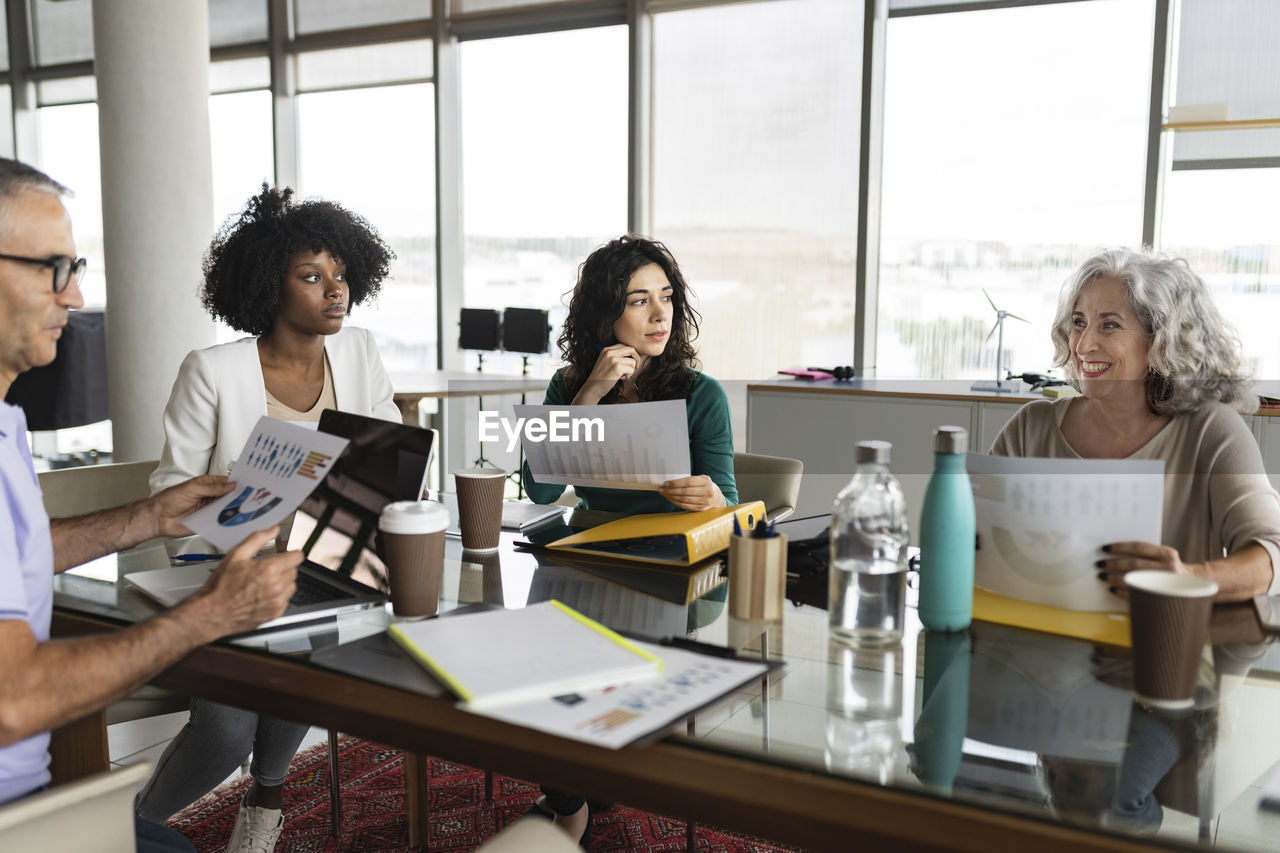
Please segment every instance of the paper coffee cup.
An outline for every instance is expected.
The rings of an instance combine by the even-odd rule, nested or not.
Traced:
[[[442,584],[444,541],[449,519],[447,510],[439,503],[428,501],[402,501],[390,504],[384,508],[379,521],[390,588],[390,596],[394,614],[401,617],[423,617],[436,614]]]
[[[498,468],[471,468],[454,471],[460,528],[463,548],[469,550],[481,551],[492,550],[498,547],[501,529],[503,496],[506,483],[506,472]]]
[[[1185,708],[1193,705],[1200,660],[1207,636],[1214,595],[1219,591],[1216,583],[1192,576],[1154,570],[1128,572],[1124,578],[1129,594],[1134,691],[1141,702],[1154,707],[1167,708]]]

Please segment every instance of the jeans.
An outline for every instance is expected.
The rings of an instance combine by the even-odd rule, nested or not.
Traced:
[[[162,825],[156,824],[135,816],[135,833],[137,853],[196,853],[196,849],[186,837],[174,830]]]
[[[253,752],[250,773],[260,787],[273,787],[284,783],[290,763],[309,727],[206,700],[192,699],[190,720],[167,747],[150,779],[136,797],[135,806],[138,816],[162,825],[175,813],[206,794],[223,781]]]

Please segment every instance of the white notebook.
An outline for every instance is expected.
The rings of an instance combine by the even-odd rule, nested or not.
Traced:
[[[423,621],[395,623],[387,629],[393,639],[467,705],[480,708],[567,694],[655,675],[662,670],[661,658],[554,599],[517,610],[491,611]]]

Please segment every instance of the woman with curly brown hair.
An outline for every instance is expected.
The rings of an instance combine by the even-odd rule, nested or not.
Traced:
[[[733,473],[733,440],[727,398],[718,381],[696,369],[698,362],[693,341],[698,333],[699,315],[689,303],[691,293],[673,256],[662,243],[629,234],[595,249],[582,265],[558,345],[566,365],[551,378],[544,403],[548,405],[594,405],[685,399],[692,476],[664,482],[656,493],[584,487],[574,490],[588,508],[632,513],[704,510],[738,503]],[[563,492],[563,487],[536,483],[526,465],[523,482],[526,491],[534,502],[551,503]]]
[[[566,365],[553,376],[546,393],[545,405],[600,405],[682,399],[685,403],[692,475],[663,483],[657,492],[575,487],[575,493],[588,508],[629,513],[700,511],[738,503],[733,470],[733,441],[727,397],[717,380],[699,371],[694,343],[700,318],[689,302],[691,294],[675,259],[662,243],[627,234],[598,248],[582,264],[558,345]],[[543,787],[544,796],[530,812],[550,817],[586,850],[590,843],[591,812],[587,799],[577,794]],[[537,483],[525,464],[522,483],[533,502],[550,503],[558,498],[565,487]]]
[[[228,221],[213,240],[204,261],[203,303],[213,316],[254,337],[191,352],[182,364],[164,415],[165,447],[150,481],[153,492],[202,473],[226,474],[261,415],[292,421],[317,421],[326,407],[398,421],[391,384],[369,331],[343,326],[350,309],[377,295],[394,255],[367,221],[334,203],[317,200],[295,201],[291,190],[264,187],[239,216]],[[242,804],[228,850],[271,850],[281,830],[282,786],[290,761],[309,727],[196,698],[188,724],[170,744],[136,803],[140,816],[161,823],[224,780],[252,752],[253,785]]]

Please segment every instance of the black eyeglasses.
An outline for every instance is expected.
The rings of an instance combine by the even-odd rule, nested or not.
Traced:
[[[6,254],[0,254],[0,259],[32,264],[51,268],[53,275],[53,292],[57,294],[62,292],[66,289],[73,277],[78,281],[87,267],[87,259],[83,257],[75,258],[65,255],[57,255],[45,258],[36,258]]]

